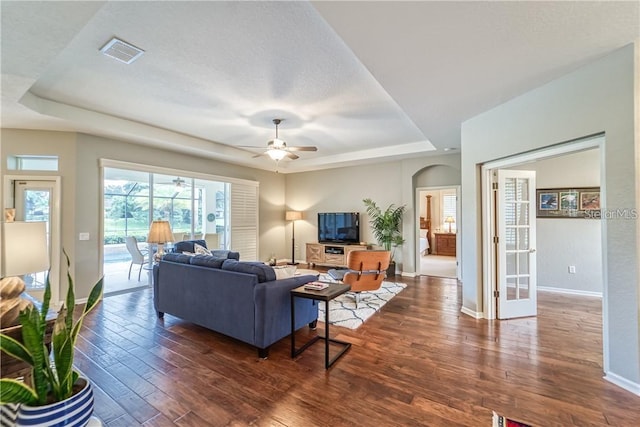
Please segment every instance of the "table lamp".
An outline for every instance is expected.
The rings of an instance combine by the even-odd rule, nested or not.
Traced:
[[[448,232],[451,233],[452,233],[451,226],[452,223],[455,223],[455,218],[451,216],[447,216],[444,222],[448,224]]]
[[[20,312],[31,303],[19,297],[26,288],[23,279],[18,276],[49,270],[49,258],[46,226],[46,222],[4,222],[2,226],[2,270],[0,276],[0,290],[2,297],[0,304],[0,323],[3,328],[14,324]]]
[[[288,221],[292,221],[292,255],[290,265],[296,265],[295,258],[295,220],[302,220],[302,211],[286,211],[285,218]]]
[[[153,220],[147,238],[147,243],[156,243],[158,248],[156,253],[154,256],[155,260],[161,259],[164,253],[163,245],[168,242],[173,242],[173,234],[169,222],[164,220]]]

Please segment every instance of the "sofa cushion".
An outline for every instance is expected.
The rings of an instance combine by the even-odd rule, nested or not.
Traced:
[[[196,255],[190,258],[190,263],[193,265],[197,265],[212,268],[221,268],[223,263],[227,258],[219,258],[214,256],[208,255]]]
[[[277,280],[276,279],[276,275],[272,267],[260,262],[242,262],[232,259],[226,259],[222,265],[222,269],[224,270],[256,275],[259,283]]]
[[[180,253],[165,253],[162,259],[166,261],[170,261],[175,262],[189,264],[190,262],[191,256],[189,255],[184,254]]]
[[[216,257],[221,258],[225,258],[239,260],[239,252],[237,252],[226,250],[220,249],[216,249],[211,251],[211,254]]]
[[[186,241],[174,242],[174,252],[180,253],[184,252],[188,252],[195,253],[194,244],[198,244],[206,248],[206,244],[205,240],[184,240]]]

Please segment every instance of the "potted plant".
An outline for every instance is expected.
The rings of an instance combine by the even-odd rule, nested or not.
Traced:
[[[93,395],[90,383],[87,379],[81,378],[78,372],[73,369],[75,343],[84,318],[99,302],[102,293],[103,279],[101,278],[92,289],[82,313],[75,323],[73,317],[75,302],[73,281],[69,272],[70,263],[68,255],[63,250],[67,263],[68,290],[65,303],[59,311],[53,327],[50,350],[46,344],[46,321],[51,296],[50,281],[47,275],[44,297],[39,310],[31,304],[18,315],[22,330],[22,342],[0,333],[0,349],[6,353],[31,365],[31,385],[17,380],[5,378],[0,379],[0,404],[19,404],[17,425],[23,425],[22,421],[30,417],[29,424],[42,426],[57,425],[86,425],[93,412]]]
[[[391,262],[387,274],[388,276],[395,275],[395,265],[394,256],[395,248],[403,244],[405,240],[402,236],[401,225],[406,206],[405,205],[397,206],[391,203],[384,211],[372,200],[367,198],[362,201],[365,205],[371,227],[378,242],[384,249],[391,252]]]

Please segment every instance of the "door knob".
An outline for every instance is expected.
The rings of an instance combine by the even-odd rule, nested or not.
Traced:
[[[529,251],[529,253],[533,253],[537,251],[536,250],[535,248],[530,248]]]

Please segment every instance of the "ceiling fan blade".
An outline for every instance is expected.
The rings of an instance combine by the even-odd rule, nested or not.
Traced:
[[[257,154],[251,157],[253,158],[257,158],[263,156],[267,154],[267,152],[262,152],[264,153]]]
[[[313,151],[313,152],[317,151],[317,147],[313,146],[288,146],[287,149],[291,151]]]
[[[285,156],[286,157],[292,160],[298,159],[300,157],[290,152],[287,152]]]
[[[251,146],[239,145],[234,147],[239,148],[257,149],[265,149],[265,147],[263,146]]]

